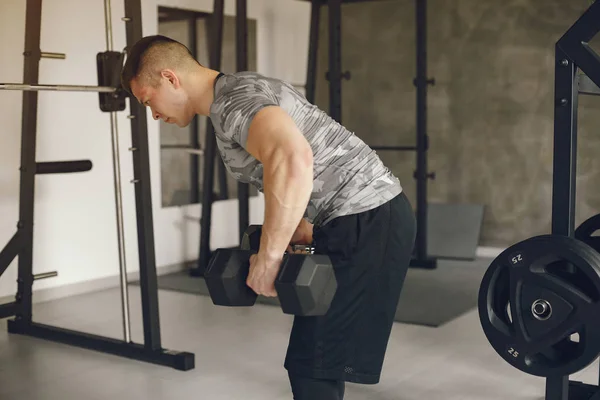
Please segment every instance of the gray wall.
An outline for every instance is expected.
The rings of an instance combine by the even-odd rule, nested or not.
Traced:
[[[190,164],[191,156],[181,150],[169,149],[161,149],[161,183],[162,205],[166,207],[190,203]],[[235,17],[225,16],[223,30],[222,66],[221,71],[228,73],[235,72],[236,68],[235,23]],[[182,128],[160,121],[160,145],[174,145],[189,146],[191,126]],[[189,47],[189,26],[187,21],[173,21],[159,23],[159,33],[174,38]],[[205,66],[209,66],[207,23],[207,19],[198,19],[197,24],[198,35],[197,42],[198,61]],[[256,20],[249,19],[248,24],[248,62],[250,70],[256,70]],[[204,148],[207,118],[203,116],[198,116],[198,131],[201,148]],[[237,183],[227,172],[228,188],[228,198],[237,198]],[[215,175],[214,192],[219,193],[217,164],[221,161],[217,151],[215,163]],[[202,181],[204,159],[200,157],[199,177],[200,185],[200,203],[202,198],[203,185]],[[256,190],[251,186],[250,195],[256,195]]]
[[[436,79],[436,85],[428,90],[428,132],[430,139],[429,164],[438,177],[429,184],[429,202],[485,204],[485,212],[481,245],[505,246],[533,235],[549,232],[551,219],[553,128],[554,44],[590,4],[590,0],[429,0],[428,20],[428,75]],[[370,145],[414,145],[415,125],[415,91],[412,81],[415,75],[415,40],[414,1],[398,0],[343,5],[342,25],[342,69],[352,71],[352,80],[343,82],[343,123]],[[597,156],[600,149],[600,98],[580,96],[577,207],[577,223],[598,212],[600,205],[600,160]],[[415,202],[415,186],[412,176],[415,166],[415,153],[379,152],[382,159],[401,180],[410,198]],[[323,6],[320,32],[319,65],[316,103],[328,111],[328,88],[324,76],[328,67],[327,46],[327,8]],[[600,40],[595,39],[591,44],[600,53]]]

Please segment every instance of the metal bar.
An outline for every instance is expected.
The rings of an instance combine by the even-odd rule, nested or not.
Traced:
[[[218,200],[225,200],[229,198],[228,182],[227,177],[228,177],[228,173],[223,160],[221,157],[216,157],[216,161],[218,182],[219,187],[218,194]],[[219,46],[223,47],[222,42],[222,38]],[[236,63],[238,62],[236,57]],[[238,34],[236,31],[236,35]]]
[[[563,41],[558,44],[571,61],[572,60],[578,67],[596,86],[600,86],[600,56],[586,43]]]
[[[105,26],[106,44],[108,52],[113,50],[113,40],[112,19],[111,4],[110,0],[104,0],[104,6]]]
[[[35,187],[37,127],[38,94],[34,91],[22,93],[22,119],[20,175],[19,212],[18,233],[20,237],[21,247],[18,257],[18,275],[16,300],[19,304],[16,317],[25,322],[31,321],[32,315],[33,255],[33,231]],[[26,7],[24,62],[23,82],[27,85],[37,85],[39,77],[40,45],[42,0],[27,0]]]
[[[320,0],[312,0],[311,7],[310,33],[309,40],[309,44],[308,61],[305,94],[306,99],[311,103],[315,102],[316,77],[317,67],[317,59],[319,39],[320,18],[322,1]]]
[[[341,8],[342,0],[329,0],[329,84],[330,108],[329,113],[331,117],[339,123],[342,123],[342,98],[341,82],[342,78],[341,63]]]
[[[600,31],[600,2],[595,1],[591,5],[557,42],[557,44],[594,83],[600,87],[600,57],[590,48],[588,44]]]
[[[129,102],[131,114],[131,125],[132,145],[133,171],[135,186],[136,212],[140,274],[140,286],[142,306],[144,337],[145,348],[157,351],[161,350],[161,339],[156,265],[154,241],[154,231],[150,169],[149,150],[146,108],[136,100],[130,97]],[[124,0],[126,27],[126,39],[128,48],[142,38],[142,27],[141,0]]]
[[[587,75],[581,74],[578,77],[578,89],[580,94],[590,95],[594,95],[596,96],[600,95],[600,87],[593,82]]]
[[[124,226],[122,192],[120,158],[118,121],[116,112],[110,111],[111,133],[112,158],[113,168],[113,178],[115,202],[116,224],[119,265],[121,297],[121,303],[123,334],[124,340],[127,342],[131,341],[131,329],[129,303],[127,275],[126,250],[124,239]],[[105,27],[107,51],[113,51],[113,34],[112,23],[111,0],[104,0]]]
[[[190,152],[190,156],[189,160],[190,164],[189,170],[190,182],[190,203],[195,204],[200,202],[200,185],[199,176],[200,162],[199,157],[194,156],[198,154],[201,155],[203,153],[193,153],[192,150],[204,152],[200,149],[199,132],[199,116],[195,115],[190,125],[189,138]],[[197,14],[188,19],[189,30],[189,47],[195,60],[198,59],[198,43]]]
[[[417,144],[416,155],[416,170],[415,174],[416,182],[416,214],[417,228],[415,244],[415,255],[417,260],[426,260],[428,255],[427,236],[427,184],[429,178],[427,160],[428,143],[427,126],[427,88],[428,84],[427,75],[427,0],[416,0],[415,8],[416,10],[416,77],[415,81],[416,89],[416,140]]]
[[[552,205],[552,234],[559,235],[572,236],[574,231],[575,201],[577,130],[577,67],[567,56],[557,43],[555,49],[555,83],[554,134]],[[547,377],[546,382],[546,400],[569,400],[569,379],[567,375],[560,377]]]
[[[58,272],[56,271],[52,271],[50,272],[35,274],[33,277],[34,281],[37,280],[45,279],[54,277],[58,276]]]
[[[0,253],[0,276],[4,273],[9,266],[15,259],[22,249],[22,241],[20,233],[16,232],[11,239],[3,249]]]
[[[418,146],[370,146],[370,148],[374,150],[391,151],[414,151],[418,150]]]
[[[590,47],[588,43],[584,43],[581,57],[576,57],[576,62],[578,66],[594,83],[597,87],[600,86],[600,56]]]
[[[558,235],[572,236],[574,231],[576,178],[577,124],[577,112],[578,94],[576,82],[577,67],[557,44],[555,51],[556,62],[555,71],[554,145],[553,164],[552,228],[552,233]]]
[[[185,371],[193,369],[195,366],[194,354],[186,352],[181,352],[160,348],[154,349],[150,349],[146,346],[134,343],[128,343],[115,339],[61,328],[37,323],[25,323],[21,321],[8,320],[8,328],[10,333],[14,333],[25,334],[30,336],[67,344],[87,349],[152,363],[171,367],[175,369]]]
[[[0,307],[0,319],[2,319],[14,316],[18,313],[19,308],[19,304],[15,302],[10,302],[12,303],[1,304]]]
[[[202,190],[201,226],[200,245],[197,264],[196,268],[190,269],[190,275],[195,276],[203,276],[211,256],[210,245],[210,236],[212,216],[213,193],[214,183],[214,170],[216,151],[216,140],[214,128],[210,120],[211,119],[207,119],[206,133],[204,149],[205,153],[204,156]],[[207,32],[209,47],[209,62],[210,68],[217,70],[221,69],[224,18],[224,0],[214,0],[213,7],[213,12],[208,21],[207,28]]]
[[[41,52],[41,56],[42,58],[57,59],[66,59],[66,54],[62,53],[48,52]]]
[[[37,162],[36,167],[35,174],[39,175],[42,174],[54,174],[71,173],[91,171],[92,167],[92,162],[89,160],[78,160],[76,161],[69,161],[47,162]]]
[[[110,87],[80,85],[63,85],[41,84],[13,83],[0,83],[0,90],[8,90],[31,91],[56,91],[79,92],[94,92],[111,93],[116,91],[116,88]],[[28,57],[32,57],[32,53],[25,56]],[[39,57],[40,52],[37,52],[37,57]]]
[[[189,147],[191,146],[173,145],[162,145],[159,147],[163,150],[180,150],[186,152],[195,156],[198,155],[202,155],[204,154],[204,150],[199,148]],[[198,158],[196,157],[192,157],[196,159]]]
[[[553,378],[546,378],[546,393],[545,400],[569,400],[569,377],[557,377]]]
[[[237,71],[246,71],[248,67],[247,18],[247,0],[237,0],[236,5],[236,61]],[[244,232],[249,225],[249,183],[238,182],[238,205],[239,211],[238,215],[239,225],[239,231],[238,231],[240,243]]]

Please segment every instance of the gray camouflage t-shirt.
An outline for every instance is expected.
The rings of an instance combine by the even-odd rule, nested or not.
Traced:
[[[218,148],[226,167],[235,179],[255,186],[259,191],[263,191],[263,165],[245,150],[249,126],[255,114],[266,106],[279,106],[289,114],[312,148],[314,164],[314,180],[313,189],[305,215],[306,220],[316,225],[324,225],[335,217],[363,212],[375,208],[397,196],[402,190],[399,180],[384,165],[376,153],[355,135],[310,102],[291,85],[281,80],[266,77],[254,72],[241,72],[233,74],[224,74],[215,82],[215,98],[210,110],[210,118],[215,129]]]

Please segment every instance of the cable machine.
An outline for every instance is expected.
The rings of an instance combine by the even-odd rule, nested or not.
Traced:
[[[131,341],[123,226],[117,121],[116,112],[125,110],[127,93],[120,88],[120,74],[125,53],[113,51],[113,47],[110,0],[104,2],[107,51],[97,54],[98,86],[38,84],[40,58],[64,59],[66,54],[42,52],[40,46],[42,0],[26,0],[26,16],[23,83],[0,83],[0,90],[23,90],[20,175],[19,216],[16,233],[0,253],[0,276],[18,256],[17,292],[14,302],[0,305],[0,318],[15,317],[7,322],[9,333],[26,335],[156,364],[172,367],[179,370],[189,370],[194,368],[195,358],[193,353],[164,349],[161,344],[153,226],[146,109],[131,97],[129,102],[132,140],[132,151],[136,210],[144,343],[138,344]],[[57,276],[56,272],[33,275],[33,236],[35,183],[36,175],[74,173],[89,171],[93,167],[90,160],[47,162],[36,162],[37,120],[38,90],[85,92],[98,92],[101,111],[110,113],[113,163],[113,171],[117,225],[123,324],[123,340],[116,339],[34,322],[32,316],[32,288],[35,280]],[[141,0],[124,0],[127,49],[142,37]]]

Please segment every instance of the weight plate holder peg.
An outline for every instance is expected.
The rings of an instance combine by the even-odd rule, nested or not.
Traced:
[[[591,217],[586,220],[575,230],[574,235],[575,238],[588,244],[598,252],[600,252],[600,236],[595,235],[596,231],[600,230],[600,214]]]
[[[543,377],[572,375],[590,365],[600,353],[600,255],[588,245],[574,238],[555,235],[541,235],[520,242],[503,251],[492,263],[484,275],[480,288],[478,300],[479,317],[485,335],[496,352],[511,365],[528,374]]]

